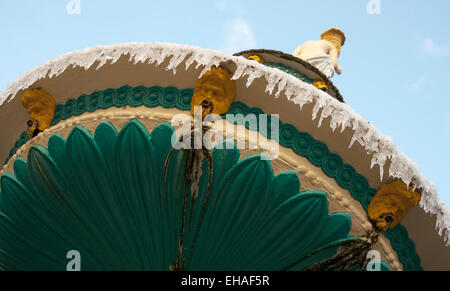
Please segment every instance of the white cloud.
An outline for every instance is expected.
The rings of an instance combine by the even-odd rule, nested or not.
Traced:
[[[446,46],[436,44],[432,39],[425,39],[423,43],[423,48],[425,52],[429,55],[442,57],[446,57],[450,55],[450,48]]]
[[[224,37],[224,41],[221,50],[225,52],[230,54],[238,52],[244,50],[249,49],[256,48],[257,43],[253,32],[250,26],[246,20],[241,18],[237,18],[227,23],[225,29]]]

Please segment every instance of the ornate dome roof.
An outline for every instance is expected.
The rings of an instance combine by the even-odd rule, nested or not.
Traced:
[[[280,124],[279,141],[283,156],[272,162],[275,172],[280,173],[286,170],[296,171],[302,182],[300,186],[327,192],[330,206],[334,211],[351,212],[353,228],[355,232],[369,228],[365,210],[375,191],[383,185],[399,179],[418,190],[422,196],[420,206],[413,209],[396,230],[386,234],[387,238],[380,243],[387,262],[396,269],[418,268],[418,256],[424,269],[442,268],[450,264],[450,249],[446,248],[450,235],[450,218],[448,207],[439,200],[436,187],[420,172],[417,165],[401,152],[392,141],[345,103],[337,88],[315,68],[300,60],[280,52],[257,50],[242,52],[232,56],[216,51],[183,45],[162,43],[128,43],[110,46],[101,46],[67,54],[46,63],[26,73],[10,84],[0,96],[0,130],[2,137],[0,144],[0,158],[6,163],[0,174],[16,173],[23,163],[20,158],[33,157],[33,145],[40,145],[51,150],[49,142],[54,134],[61,134],[65,138],[74,135],[73,131],[76,126],[86,124],[86,130],[93,134],[102,120],[111,121],[119,132],[130,120],[137,119],[150,131],[158,127],[157,121],[167,121],[179,111],[189,110],[190,96],[198,78],[213,66],[225,66],[232,74],[237,86],[237,97],[229,111],[234,113],[279,114]],[[52,127],[30,140],[23,134],[26,128],[27,114],[18,97],[26,90],[39,87],[44,88],[56,99],[57,105]],[[330,90],[328,95],[307,82],[318,78],[327,83]],[[260,64],[245,58],[248,54],[261,54],[269,65]],[[303,185],[302,172],[308,177]],[[157,114],[159,119],[153,119],[152,114]],[[146,107],[152,112],[147,114]]]

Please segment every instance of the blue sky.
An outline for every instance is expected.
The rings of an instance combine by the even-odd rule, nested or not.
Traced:
[[[348,104],[385,134],[393,137],[399,148],[418,164],[423,173],[438,186],[441,199],[450,205],[450,147],[450,94],[447,87],[450,77],[450,0],[417,1],[395,0],[379,0],[381,14],[369,14],[366,8],[369,0],[274,1],[254,0],[239,1],[225,0],[177,1],[129,0],[125,1],[95,0],[80,0],[81,6],[80,14],[69,14],[66,8],[70,0],[0,0],[0,91],[16,77],[48,60],[64,53],[97,45],[136,41],[150,41],[173,42],[220,50],[230,53],[252,48],[275,49],[290,53],[304,41],[319,38],[321,32],[333,26],[341,28],[347,34],[347,41],[341,52],[340,63],[344,71],[333,79]]]

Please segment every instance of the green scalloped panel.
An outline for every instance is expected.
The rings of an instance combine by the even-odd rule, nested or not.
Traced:
[[[139,270],[168,271],[178,260],[179,243],[183,238],[183,270],[272,271],[288,270],[293,271],[301,270],[336,254],[338,247],[326,249],[299,263],[295,262],[313,252],[335,243],[355,239],[349,235],[352,220],[349,214],[340,212],[330,214],[326,192],[313,190],[299,192],[300,180],[295,172],[289,171],[274,175],[270,161],[257,154],[241,159],[237,147],[216,147],[211,151],[214,164],[211,192],[207,194],[209,175],[207,163],[203,164],[197,199],[189,199],[183,212],[183,197],[192,197],[184,188],[187,151],[175,151],[169,160],[165,178],[165,163],[171,148],[171,141],[174,129],[165,121],[150,132],[136,119],[129,121],[118,133],[110,122],[99,123],[94,134],[82,126],[75,126],[66,139],[57,133],[50,136],[48,148],[33,144],[26,160],[19,158],[14,163],[15,174],[5,173],[0,177],[0,270],[66,270],[66,253],[70,250],[78,250],[82,257],[81,270]],[[167,92],[172,95],[168,102],[173,103],[176,95],[171,87]],[[180,223],[183,217],[186,222],[183,232]]]
[[[109,89],[102,91],[97,91],[89,95],[83,95],[76,99],[70,99],[63,105],[57,104],[52,126],[74,115],[78,115],[84,112],[91,112],[101,108],[105,109],[114,106],[119,107],[124,105],[153,107],[160,106],[167,108],[175,107],[181,110],[189,110],[193,89],[186,89],[180,90],[175,87],[162,88],[158,86],[146,87],[141,86],[135,87],[124,86],[118,89]],[[298,131],[294,125],[282,123],[279,119],[280,126],[279,141],[281,145],[291,149],[298,154],[306,158],[313,164],[322,169],[325,174],[334,179],[342,187],[348,190],[355,199],[359,201],[366,211],[373,196],[377,189],[370,188],[366,178],[356,172],[350,164],[344,164],[342,159],[339,155],[330,152],[326,144],[316,140],[308,133]],[[414,243],[409,237],[406,229],[399,225],[386,233],[391,242],[394,249],[399,255],[400,260],[404,266],[404,270],[422,270],[420,259],[415,251]],[[251,108],[241,102],[235,102],[230,107],[229,114],[263,114],[262,110],[258,108]],[[19,148],[29,140],[25,131],[12,149],[5,163],[12,157]],[[259,117],[257,128],[265,135],[270,138],[270,131],[266,131],[259,128]],[[249,123],[244,124],[249,129]]]

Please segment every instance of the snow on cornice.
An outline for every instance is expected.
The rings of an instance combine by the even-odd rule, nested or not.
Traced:
[[[65,54],[31,70],[8,85],[5,91],[0,94],[0,106],[6,101],[11,101],[19,91],[27,88],[40,79],[55,77],[61,74],[70,66],[78,66],[87,70],[97,63],[96,70],[108,63],[114,64],[122,55],[130,55],[129,62],[161,65],[166,59],[171,58],[165,70],[173,70],[174,75],[180,64],[184,62],[186,71],[195,61],[197,69],[204,66],[200,76],[212,67],[228,61],[233,62],[237,67],[232,79],[239,79],[247,76],[247,88],[255,79],[263,77],[267,80],[266,91],[278,98],[282,92],[287,96],[288,100],[300,106],[300,111],[305,104],[314,102],[312,120],[316,119],[319,111],[321,111],[318,124],[320,128],[323,118],[331,117],[330,126],[333,131],[340,127],[342,132],[349,126],[354,132],[349,147],[356,141],[364,147],[369,153],[373,154],[371,166],[380,165],[380,178],[383,177],[385,163],[389,158],[391,162],[388,171],[390,177],[401,179],[407,184],[421,190],[422,196],[420,204],[424,211],[437,216],[436,226],[440,235],[443,235],[448,247],[450,243],[450,212],[448,206],[439,200],[437,187],[423,175],[416,164],[397,148],[390,137],[383,135],[375,126],[371,124],[347,105],[338,101],[322,91],[286,73],[240,57],[228,55],[218,51],[190,46],[166,43],[126,43],[110,46],[99,46]]]

